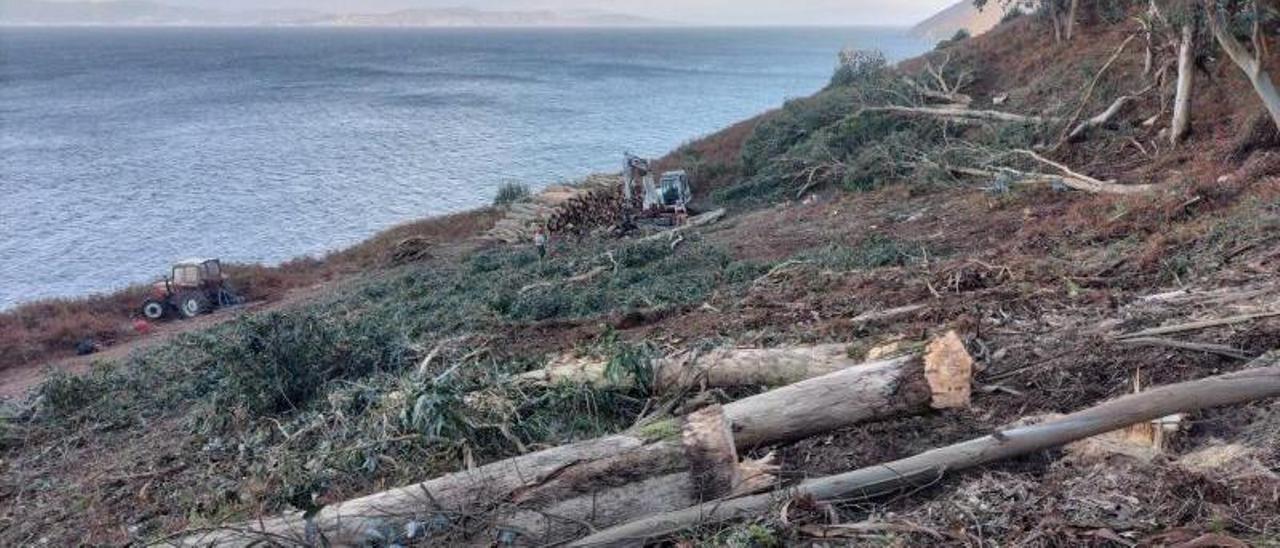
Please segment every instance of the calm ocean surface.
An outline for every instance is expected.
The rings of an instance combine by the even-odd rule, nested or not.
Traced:
[[[397,223],[486,204],[500,183],[519,180],[536,187],[618,167],[624,150],[655,157],[690,139],[819,89],[828,80],[840,47],[876,48],[894,60],[922,52],[927,46],[893,29],[471,30],[344,29],[0,29],[0,308],[35,299],[106,291],[163,274],[172,260],[195,256],[270,263],[347,246]]]

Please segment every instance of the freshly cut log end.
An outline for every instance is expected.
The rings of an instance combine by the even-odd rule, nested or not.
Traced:
[[[738,483],[738,457],[732,433],[721,406],[713,405],[688,415],[682,428],[682,441],[689,466],[693,493],[697,500],[711,500],[730,494]]]
[[[932,392],[931,406],[936,409],[965,408],[969,406],[971,395],[971,384],[973,369],[973,360],[967,352],[964,343],[955,331],[950,331],[942,337],[931,342],[926,349],[925,360],[925,376]]]

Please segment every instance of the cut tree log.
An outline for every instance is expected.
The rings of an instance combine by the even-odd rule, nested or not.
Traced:
[[[727,210],[722,208],[711,211],[689,218],[684,224],[673,229],[660,232],[641,238],[640,242],[652,241],[664,238],[673,239],[678,235],[688,230],[711,224],[720,220],[727,214]]]
[[[449,542],[491,543],[493,535],[506,530],[541,543],[569,541],[590,530],[692,505],[714,492],[718,496],[749,491],[775,483],[769,462],[740,462],[729,451],[786,442],[866,421],[928,410],[934,391],[925,377],[926,368],[955,369],[944,365],[927,365],[925,357],[915,356],[852,367],[694,414],[690,421],[665,420],[632,432],[545,450],[324,508],[308,521],[301,513],[191,535],[178,542],[182,545],[245,545],[268,537],[316,541],[323,538],[332,544],[359,544],[377,537],[389,523],[442,520],[451,524],[485,516],[487,524]],[[711,482],[695,480],[689,471],[696,470]],[[946,346],[960,339],[947,337]]]
[[[744,386],[781,386],[858,366],[876,366],[849,357],[847,344],[825,344],[812,346],[765,349],[718,349],[702,354],[686,353],[653,361],[652,369],[653,389],[658,394],[673,393],[692,387],[721,388]],[[517,381],[546,385],[561,383],[578,384],[601,388],[625,388],[633,385],[632,377],[612,378],[607,374],[608,359],[592,357],[564,357],[552,361],[546,368],[519,375]]]
[[[856,367],[869,371],[879,367],[896,367],[919,356],[914,355],[896,356],[892,359],[869,358],[857,360],[849,355],[850,344],[835,344],[760,349],[738,348],[722,348],[699,354],[687,352],[670,357],[654,360],[651,371],[651,387],[656,394],[670,394],[693,388],[724,388],[750,386],[778,387]],[[549,363],[546,367],[516,376],[518,382],[547,386],[561,383],[585,385],[597,388],[631,388],[635,381],[631,376],[613,377],[608,374],[608,359],[596,357],[563,356]],[[953,333],[947,333],[932,343],[935,348],[947,349],[955,358],[966,353],[964,343]],[[895,317],[919,311],[923,306],[909,306],[873,313],[863,320],[870,321]],[[913,351],[899,354],[920,354],[919,346]]]
[[[1084,410],[1037,424],[1011,427],[982,437],[891,462],[832,476],[805,481],[794,487],[757,495],[708,502],[679,511],[655,515],[596,533],[574,542],[572,546],[603,546],[638,545],[649,539],[659,539],[689,527],[757,516],[765,512],[779,499],[798,496],[811,497],[819,501],[840,500],[844,502],[863,500],[932,482],[947,473],[1063,445],[1075,441],[1178,413],[1188,413],[1211,407],[1240,404],[1280,396],[1280,352],[1272,352],[1254,361],[1244,370],[1195,381],[1180,383],[1125,396]]]

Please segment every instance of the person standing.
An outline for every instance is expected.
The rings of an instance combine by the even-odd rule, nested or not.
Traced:
[[[548,236],[547,235],[544,227],[538,226],[533,237],[534,245],[536,246],[540,260],[545,258],[547,251]]]

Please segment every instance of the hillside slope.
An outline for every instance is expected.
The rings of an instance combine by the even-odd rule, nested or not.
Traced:
[[[1275,363],[1280,329],[1280,141],[1237,67],[1209,56],[1192,101],[1192,135],[1175,147],[1167,139],[1167,78],[1081,140],[1060,140],[1070,120],[1094,115],[1147,80],[1131,20],[1092,13],[1074,41],[1060,44],[1028,17],[891,68],[870,54],[848,59],[826,90],[679,148],[659,163],[693,173],[703,206],[728,207],[727,219],[673,239],[614,238],[588,229],[555,234],[545,260],[531,248],[470,240],[457,256],[375,267],[316,299],[195,333],[80,377],[58,377],[43,386],[33,408],[3,426],[0,544],[111,544],[167,540],[235,523],[243,531],[283,511],[319,512],[351,498],[619,432],[670,442],[684,413],[758,394],[772,385],[664,393],[653,386],[653,364],[732,348],[771,349],[820,344],[842,345],[847,358],[860,361],[892,344],[909,349],[954,330],[974,360],[973,398],[967,409],[920,409],[794,441],[740,449],[746,459],[776,456],[782,485],[886,462],[1090,406],[1135,391]],[[1158,445],[1098,441],[1042,451],[968,470],[944,470],[890,496],[827,501],[781,494],[772,509],[645,540],[727,545],[772,545],[813,541],[901,545],[1146,545],[1266,543],[1280,530],[1280,403],[1261,401],[1189,413]],[[494,494],[475,506],[442,508],[428,500],[406,513],[377,514],[386,527],[359,535],[418,545],[569,542],[618,524],[591,512],[567,516],[546,508],[547,497],[647,492],[625,455],[598,467],[574,463],[506,490],[482,481],[463,490]],[[607,382],[525,383],[552,363],[599,363]],[[557,527],[552,538],[492,529],[508,515],[529,509]],[[1016,122],[956,119],[954,103],[938,117],[939,97],[1019,117]],[[1071,190],[1081,174],[1109,190],[1155,184],[1149,191],[1120,193]],[[633,505],[636,513],[666,510],[657,496]],[[597,483],[579,480],[599,467],[609,472]],[[1271,53],[1265,65],[1280,70],[1280,55]]]
[[[966,30],[972,37],[985,33],[995,27],[999,23],[1005,12],[1000,6],[989,6],[982,10],[977,9],[970,0],[961,0],[912,27],[911,34],[935,42],[951,38],[960,30]]]

